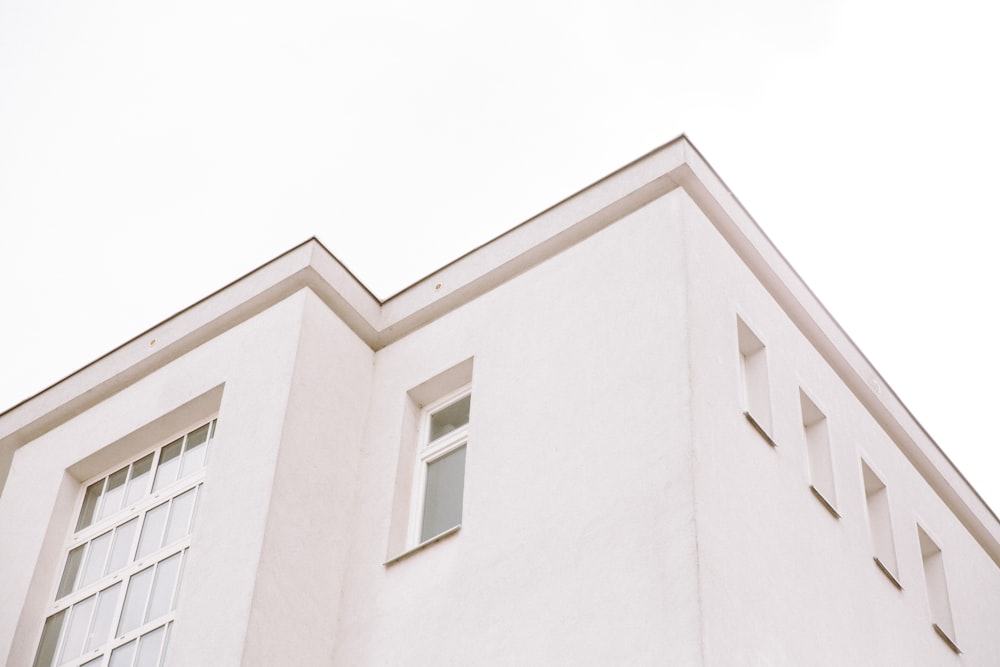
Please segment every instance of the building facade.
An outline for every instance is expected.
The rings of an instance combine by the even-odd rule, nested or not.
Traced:
[[[0,416],[0,655],[12,666],[440,665],[1000,665],[1000,522],[912,417],[687,140],[682,136],[380,303],[315,239],[300,245]]]

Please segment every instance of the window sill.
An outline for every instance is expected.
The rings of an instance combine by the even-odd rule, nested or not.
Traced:
[[[759,422],[748,412],[744,410],[743,414],[747,420],[754,428],[765,440],[771,447],[777,447],[776,443]]]
[[[810,489],[813,494],[828,511],[832,516],[838,520],[842,518],[839,513],[832,504],[814,485],[810,485]]]
[[[879,569],[884,573],[898,590],[903,590],[901,584],[897,578],[879,558],[876,556],[872,558]]]
[[[932,626],[938,635],[957,655],[962,653],[953,639],[936,623],[932,623]]]
[[[407,558],[415,553],[420,551],[433,544],[458,533],[461,528],[461,523],[429,539],[422,542],[384,562],[383,566],[387,567]]]

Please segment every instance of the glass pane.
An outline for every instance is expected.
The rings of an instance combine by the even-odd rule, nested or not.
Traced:
[[[100,666],[104,656],[102,655],[85,663],[80,667],[98,667]]]
[[[111,530],[94,539],[90,543],[88,550],[88,554],[86,563],[78,588],[82,587],[94,582],[103,575],[108,552],[111,544],[112,535]]]
[[[188,435],[184,453],[180,476],[183,477],[203,466],[208,446],[207,444],[210,424],[206,424]]]
[[[157,566],[152,591],[145,620],[148,622],[167,614],[170,610],[181,561],[181,554],[178,553],[160,562]]]
[[[430,419],[430,428],[429,441],[433,441],[456,429],[468,424],[471,401],[471,394],[464,397],[433,414]]]
[[[161,661],[159,667],[163,667],[165,663],[165,659],[167,652],[169,646],[172,629],[172,621],[166,625],[166,635],[165,635],[163,648],[161,654]]]
[[[184,438],[180,438],[163,447],[160,454],[160,459],[157,467],[153,489],[155,491],[171,483],[177,479],[177,474],[180,462],[179,458]]]
[[[181,552],[182,558],[181,566],[179,569],[178,580],[172,602],[171,607],[171,611],[176,609],[179,596],[179,590],[183,580],[184,564],[186,561],[187,548]]]
[[[420,541],[424,541],[460,524],[461,520],[464,485],[465,451],[464,445],[428,464],[425,487],[424,509]]]
[[[190,524],[191,513],[195,502],[195,493],[196,489],[191,489],[173,499],[170,510],[169,519],[167,524],[166,533],[163,544],[167,545],[188,534],[188,528]]]
[[[65,609],[46,619],[34,662],[32,667],[51,667],[54,659],[60,632],[65,618],[66,611]]]
[[[96,594],[78,603],[71,608],[66,635],[60,655],[60,665],[79,656],[83,653],[83,645],[90,626],[91,618],[96,599]]]
[[[128,474],[128,467],[125,467],[111,475],[108,479],[107,487],[104,493],[103,499],[99,513],[98,520],[102,519],[120,510],[125,496],[125,485]]]
[[[153,576],[153,566],[133,575],[129,583],[117,635],[120,637],[139,626],[142,622],[146,607],[147,599]]]
[[[152,453],[132,464],[132,468],[125,505],[130,506],[148,493],[149,480],[149,475],[151,468],[153,455]]]
[[[136,559],[140,558],[157,549],[161,546],[161,539],[169,508],[169,503],[164,503],[150,510],[146,513],[136,554]]]
[[[109,667],[131,667],[133,657],[136,649],[137,641],[135,640],[119,647],[112,652]]]
[[[99,595],[92,629],[85,643],[84,652],[97,648],[110,640],[112,622],[121,586],[120,582],[104,590]]]
[[[138,522],[137,517],[118,527],[115,531],[111,555],[104,574],[109,574],[122,568],[130,562],[130,554]]]
[[[161,627],[140,637],[139,642],[138,656],[134,667],[157,667],[159,663],[159,656],[163,638],[165,631],[165,627]]]
[[[84,500],[75,530],[78,531],[88,526],[92,523],[95,511],[102,492],[105,480],[103,479],[90,485],[87,489]]]
[[[83,560],[85,544],[73,549],[69,552],[57,593],[56,598],[57,600],[70,593],[76,589],[75,585]]]

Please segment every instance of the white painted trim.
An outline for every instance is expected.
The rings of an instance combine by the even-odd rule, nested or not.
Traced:
[[[435,414],[456,403],[472,393],[471,382],[423,407],[420,417],[419,436],[417,446],[407,538],[407,544],[410,550],[433,541],[434,537],[421,541],[421,534],[425,503],[427,468],[429,464],[467,445],[470,426],[472,420],[471,407],[469,421],[462,427],[440,437],[433,442],[429,442],[431,419]]]

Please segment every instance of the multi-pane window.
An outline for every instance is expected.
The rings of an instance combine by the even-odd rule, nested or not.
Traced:
[[[413,515],[412,543],[417,544],[427,541],[461,524],[464,489],[465,458],[471,403],[471,392],[466,388],[429,406],[423,411],[417,461],[417,495]]]
[[[50,613],[45,621],[34,667],[161,667],[168,644],[181,577],[190,542],[205,465],[215,427],[214,420],[86,485]]]

